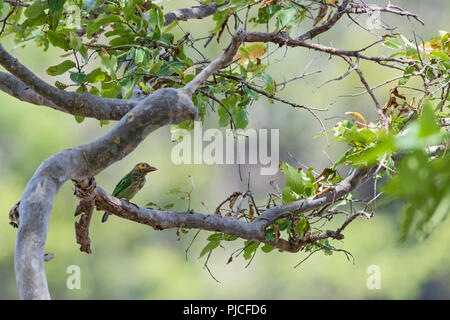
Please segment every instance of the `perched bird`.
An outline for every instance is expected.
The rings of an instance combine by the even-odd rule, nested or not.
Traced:
[[[144,162],[141,162],[136,165],[128,174],[124,176],[116,186],[112,194],[114,196],[121,199],[131,200],[136,194],[144,185],[146,181],[145,175],[149,173],[158,169]],[[105,212],[101,221],[104,222],[107,220],[110,213]]]

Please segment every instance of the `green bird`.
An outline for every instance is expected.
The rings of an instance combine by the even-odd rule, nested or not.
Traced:
[[[150,172],[155,171],[158,169],[144,162],[141,162],[136,165],[128,174],[124,176],[116,186],[112,194],[114,196],[121,199],[131,200],[136,194],[144,185],[146,181],[145,176]],[[105,212],[102,219],[102,222],[105,222],[110,214],[111,213]]]

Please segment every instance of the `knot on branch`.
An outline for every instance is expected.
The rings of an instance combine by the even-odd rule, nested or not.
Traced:
[[[79,181],[77,180],[73,180],[75,186],[74,195],[82,202],[90,201],[94,199],[95,197],[94,193],[96,186],[95,178],[93,177],[92,177],[87,179]],[[76,209],[75,216],[76,216],[83,212],[87,212],[81,208],[80,209],[81,202],[80,204]]]

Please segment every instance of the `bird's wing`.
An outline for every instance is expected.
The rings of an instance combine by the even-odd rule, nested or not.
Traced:
[[[117,197],[120,193],[131,185],[133,180],[132,181],[132,176],[129,174],[128,174],[120,180],[120,181],[116,186],[112,194],[112,195]]]

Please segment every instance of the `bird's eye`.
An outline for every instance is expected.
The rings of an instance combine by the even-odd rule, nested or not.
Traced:
[[[138,166],[142,169],[144,169],[148,166],[144,163],[143,163]]]

